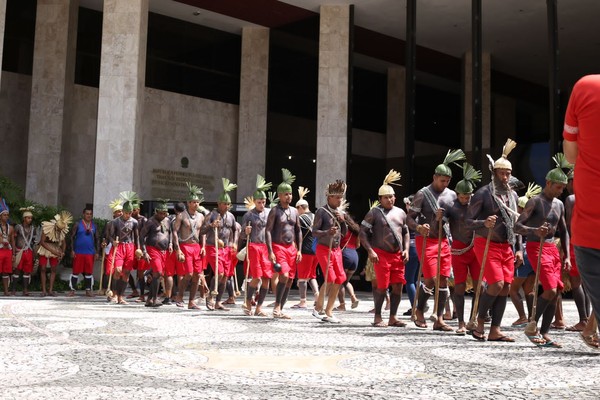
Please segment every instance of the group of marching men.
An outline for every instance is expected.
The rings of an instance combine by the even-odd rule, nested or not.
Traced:
[[[356,248],[362,245],[368,254],[366,277],[372,284],[375,302],[373,327],[406,326],[397,316],[411,243],[411,231],[420,263],[417,285],[411,312],[415,327],[426,329],[425,308],[430,297],[434,296],[434,330],[453,332],[443,318],[445,304],[450,295],[449,278],[454,277],[454,302],[458,319],[457,335],[469,334],[481,341],[514,342],[500,328],[515,271],[527,257],[535,275],[535,284],[524,285],[530,316],[523,323],[528,339],[539,347],[562,347],[548,335],[563,284],[561,274],[563,267],[574,277],[578,276],[572,248],[569,244],[569,217],[574,205],[574,195],[567,197],[566,206],[558,199],[572,177],[572,167],[560,153],[555,157],[556,167],[547,173],[544,188],[531,185],[525,197],[518,198],[508,155],[517,144],[509,139],[503,148],[502,156],[495,161],[489,156],[492,181],[474,192],[475,186],[481,179],[481,173],[464,161],[466,157],[462,150],[449,151],[442,164],[436,166],[431,184],[417,191],[406,211],[395,206],[394,186],[400,179],[400,173],[390,170],[378,192],[378,198],[360,224],[355,223],[346,211],[346,184],[339,180],[326,185],[326,204],[312,213],[303,197],[309,190],[299,187],[300,200],[292,207],[292,184],[296,178],[287,170],[282,168],[283,180],[267,197],[271,185],[259,174],[254,194],[244,199],[248,209],[240,225],[229,210],[232,202],[228,193],[237,186],[223,177],[223,193],[219,196],[216,209],[209,212],[199,205],[203,200],[202,189],[189,183],[187,205],[177,204],[174,215],[168,215],[167,200],[159,202],[154,215],[147,219],[139,214],[140,200],[136,193],[127,190],[110,205],[114,216],[101,235],[92,220],[92,210],[86,210],[71,232],[74,259],[70,295],[74,295],[79,273],[84,275],[86,294],[91,296],[93,263],[102,253],[104,289],[110,301],[127,305],[124,294],[131,272],[136,270],[141,294],[139,298],[150,308],[173,302],[184,308],[184,291],[189,287],[188,309],[200,309],[195,300],[198,289],[209,310],[226,310],[234,295],[223,301],[227,283],[233,279],[238,293],[236,270],[238,259],[243,261],[245,294],[242,309],[246,315],[267,316],[262,307],[270,285],[275,296],[272,317],[290,319],[283,311],[293,281],[297,276],[301,302],[292,308],[307,308],[306,295],[309,284],[316,296],[312,315],[325,322],[340,323],[333,311],[343,309],[344,290],[349,292],[353,309],[359,303],[348,280],[358,264]],[[16,268],[13,277],[13,286],[22,272],[25,294],[31,269],[34,238],[30,210],[24,210],[23,221],[12,233],[6,221],[8,212],[2,212],[2,253],[10,248]],[[40,265],[51,267],[50,288],[46,291],[46,274],[42,273],[42,295],[52,295],[56,265],[64,255],[66,237],[72,217],[65,211],[43,225],[38,251]],[[583,288],[578,285],[574,293],[582,325],[596,323],[585,306]],[[466,324],[464,316],[464,296],[468,274],[472,280],[475,293],[470,320]],[[462,167],[464,178],[451,191],[452,164]],[[317,263],[326,279],[320,289],[315,279]],[[387,297],[389,304],[389,320],[383,321],[382,309]],[[164,301],[158,302],[160,280],[164,281]],[[146,275],[151,275],[149,292],[144,298]],[[6,295],[9,277],[3,266],[3,279]],[[486,336],[484,323],[491,315],[491,325]],[[560,237],[561,253],[555,243],[555,237]],[[343,305],[333,309],[339,296]],[[538,297],[538,283],[544,291]]]

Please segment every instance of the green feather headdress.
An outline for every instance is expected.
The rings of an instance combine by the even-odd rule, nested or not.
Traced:
[[[454,164],[460,167],[457,161],[465,160],[466,156],[463,150],[459,149],[455,150],[449,150],[447,154],[442,163],[438,165],[435,169],[435,174],[440,175],[452,177],[452,171],[450,168],[450,164]]]
[[[237,188],[237,184],[230,182],[230,180],[226,178],[222,178],[222,181],[224,192],[219,196],[218,201],[220,203],[226,203],[230,204],[231,203],[231,199],[228,193],[236,188]]]
[[[463,169],[463,179],[456,184],[455,190],[457,193],[464,194],[469,194],[473,192],[475,184],[481,181],[482,175],[481,171],[476,170],[473,166],[466,162],[464,162],[462,167]]]
[[[371,201],[369,198],[369,209],[372,209],[378,207],[380,204],[379,200],[377,200]]]
[[[266,196],[267,197],[265,192],[269,190],[271,188],[272,184],[273,183],[267,182],[266,183],[266,179],[262,176],[257,174],[256,186],[256,190],[252,196],[256,199],[266,199]]]
[[[158,198],[157,201],[158,203],[155,209],[155,212],[159,212],[160,211],[164,212],[168,212],[168,205],[169,199],[164,199]]]
[[[568,177],[564,170],[564,169],[571,170],[574,166],[566,160],[564,154],[559,152],[553,157],[556,167],[548,172],[545,178],[548,181],[564,184],[568,184]]]
[[[283,181],[278,185],[277,189],[277,193],[291,193],[292,189],[291,184],[295,181],[296,177],[287,169],[283,168],[280,170],[282,171],[282,175]]]
[[[123,210],[127,212],[131,212],[137,205],[138,207],[141,202],[141,200],[137,193],[133,191],[124,191],[120,193],[120,196],[123,201]]]
[[[203,202],[204,200],[202,189],[203,191],[203,189],[195,185],[191,184],[191,182],[186,182],[186,185],[188,189],[188,201],[194,201]]]

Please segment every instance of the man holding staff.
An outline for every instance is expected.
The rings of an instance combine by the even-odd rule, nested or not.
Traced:
[[[13,273],[12,292],[13,297],[16,293],[16,287],[19,276],[19,272],[22,272],[23,292],[23,296],[29,296],[29,285],[34,264],[34,257],[33,250],[36,243],[40,239],[38,230],[33,225],[33,213],[32,215],[33,206],[26,208],[22,208],[22,223],[15,226],[15,258],[14,263],[15,269]]]
[[[188,193],[187,209],[177,215],[173,223],[172,234],[173,247],[177,254],[178,260],[183,263],[183,270],[177,272],[178,278],[178,291],[176,299],[176,305],[183,308],[183,296],[187,286],[191,280],[188,309],[199,309],[194,300],[196,295],[199,280],[199,276],[203,269],[202,259],[201,236],[200,230],[204,220],[204,215],[198,212],[199,203],[204,200],[201,188],[188,182],[187,181]]]
[[[256,190],[252,197],[253,206],[243,217],[242,226],[242,230],[239,241],[239,249],[245,243],[247,254],[244,264],[244,274],[249,269],[248,274],[252,279],[246,289],[244,302],[242,308],[246,315],[252,315],[252,298],[258,288],[259,283],[261,283],[255,311],[254,315],[263,317],[267,315],[261,309],[268,290],[269,283],[272,276],[273,272],[265,237],[265,230],[269,212],[265,209],[267,195],[264,191],[269,190],[272,184],[265,181],[264,177],[257,175]]]
[[[451,234],[453,239],[451,249],[453,270],[455,283],[454,294],[454,301],[455,302],[459,328],[455,331],[457,335],[466,335],[466,325],[464,319],[464,310],[466,282],[468,274],[470,274],[473,282],[473,287],[477,287],[481,265],[478,261],[473,249],[474,234],[472,230],[467,229],[465,225],[465,216],[470,203],[475,184],[481,180],[481,172],[476,170],[473,166],[465,162],[463,165],[463,179],[457,183],[455,190],[457,197],[450,208],[446,211],[449,221]]]
[[[321,318],[319,314],[323,309],[325,295],[328,298],[324,316],[321,321],[335,323],[341,323],[332,313],[340,286],[346,279],[340,245],[341,238],[348,232],[343,211],[339,209],[346,190],[346,184],[339,179],[328,185],[326,190],[327,204],[316,210],[312,231],[313,236],[317,239],[316,257],[321,268],[325,275],[325,282],[320,291],[313,313],[315,317]]]
[[[168,252],[172,252],[171,233],[170,223],[167,218],[168,210],[167,200],[160,200],[155,210],[155,215],[146,221],[140,233],[140,241],[143,252],[143,257],[149,265],[152,271],[152,281],[145,307],[158,307],[163,304],[157,302],[157,295],[159,287],[160,279],[164,274],[167,262]]]
[[[527,255],[531,264],[536,272],[539,267],[539,279],[544,291],[537,299],[534,326],[528,326],[524,334],[537,346],[559,348],[563,346],[552,340],[548,335],[557,304],[558,294],[564,287],[561,277],[562,264],[560,255],[556,246],[553,241],[555,231],[559,231],[564,258],[565,269],[570,269],[569,235],[566,226],[564,205],[558,198],[566,187],[567,176],[560,167],[570,167],[561,152],[554,157],[558,167],[547,173],[545,186],[541,193],[529,200],[520,215],[515,225],[515,231],[527,238]],[[541,326],[538,334],[537,323],[542,315],[543,317]],[[534,291],[539,290],[535,286]]]
[[[513,338],[508,337],[501,332],[500,327],[506,306],[510,285],[514,277],[514,268],[523,262],[523,254],[521,250],[521,236],[514,233],[514,225],[517,215],[517,205],[518,195],[508,186],[512,170],[512,164],[507,160],[508,155],[517,144],[509,138],[503,148],[502,157],[495,161],[490,158],[490,168],[492,172],[492,182],[476,191],[472,198],[466,217],[466,227],[475,231],[475,236],[473,248],[479,262],[482,266],[487,287],[482,293],[478,306],[477,326],[471,331],[474,338],[481,341],[485,340],[484,323],[487,311],[492,310],[492,319],[488,339],[489,341],[514,342]],[[483,258],[487,247],[485,264]],[[513,254],[513,244],[516,250]]]
[[[273,313],[273,318],[290,319],[282,310],[287,298],[296,270],[296,263],[302,259],[301,249],[302,245],[302,235],[298,213],[296,209],[290,206],[293,197],[291,184],[296,179],[288,169],[282,169],[283,181],[278,185],[277,192],[279,200],[278,204],[271,208],[267,221],[265,232],[266,243],[275,274],[279,277],[278,283],[274,289],[275,293],[275,301]]]
[[[361,244],[367,250],[369,259],[373,264],[376,280],[376,286],[373,291],[375,306],[374,327],[383,327],[390,326],[405,327],[405,323],[397,319],[397,311],[401,300],[402,286],[406,283],[405,276],[405,264],[409,259],[410,236],[407,224],[407,215],[402,209],[395,206],[395,191],[391,185],[400,179],[400,174],[391,169],[378,191],[380,205],[371,208],[362,221],[359,236]],[[392,289],[390,300],[390,315],[387,323],[384,322],[381,313],[387,290],[391,283]]]
[[[217,209],[211,211],[211,213],[207,216],[201,229],[201,234],[206,234],[206,251],[207,263],[213,268],[215,284],[217,291],[214,308],[217,310],[228,311],[229,309],[224,307],[221,302],[227,280],[230,262],[231,248],[235,253],[237,250],[237,245],[235,241],[235,235],[236,223],[235,218],[232,213],[228,211],[231,204],[231,199],[228,193],[238,186],[231,182],[226,178],[222,178],[224,191],[219,197],[217,203]],[[213,286],[209,287],[212,291]]]
[[[442,331],[453,331],[443,320],[444,306],[449,295],[448,278],[451,273],[451,266],[452,258],[448,241],[449,229],[444,217],[446,209],[450,208],[456,198],[455,192],[448,188],[452,175],[450,164],[465,159],[465,153],[461,150],[448,151],[443,163],[436,167],[431,184],[419,190],[415,195],[409,211],[407,221],[409,228],[417,232],[416,241],[417,255],[425,257],[421,260],[424,284],[418,294],[415,325],[420,328],[428,328],[423,314],[428,298],[435,293],[437,301],[435,305],[437,319],[434,323],[433,330]],[[424,220],[422,224],[417,222],[417,218],[421,216]],[[433,221],[432,225],[424,221]]]

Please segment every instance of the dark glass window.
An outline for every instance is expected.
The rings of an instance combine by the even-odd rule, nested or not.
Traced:
[[[86,8],[80,7],[78,17],[76,56],[75,75],[75,83],[86,86],[99,87],[101,51],[102,25],[102,12]]]
[[[461,99],[459,94],[444,91],[421,85],[417,85],[416,89],[415,104],[416,115],[415,116],[416,140],[431,143],[442,145],[453,148],[459,148],[461,144]]]
[[[353,72],[353,112],[352,116],[353,120],[353,127],[359,129],[382,133],[386,134],[387,126],[387,76],[383,74],[354,67]]]
[[[149,13],[148,26],[146,86],[158,89],[235,104],[239,104],[241,49],[241,36],[153,13]]]
[[[37,4],[36,0],[7,0],[6,13],[2,63],[2,69],[11,72],[29,75],[32,74],[33,57],[35,34],[36,8]]]

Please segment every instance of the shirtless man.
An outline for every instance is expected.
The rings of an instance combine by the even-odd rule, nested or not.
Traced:
[[[414,323],[418,328],[427,328],[424,315],[424,311],[428,298],[434,294],[436,282],[438,258],[440,259],[439,286],[438,302],[435,306],[437,312],[433,330],[444,331],[453,331],[443,320],[444,306],[449,295],[448,278],[451,273],[452,258],[447,237],[449,232],[444,212],[451,207],[456,198],[456,193],[448,188],[452,175],[449,165],[466,157],[461,150],[449,151],[443,162],[436,167],[431,184],[419,190],[415,195],[408,214],[407,222],[409,227],[417,233],[416,240],[417,253],[421,258],[423,246],[425,246],[425,259],[421,260],[424,285],[420,291],[417,301],[416,317]],[[431,221],[431,224],[426,222],[418,223],[416,218],[422,218],[422,221]]]
[[[287,298],[291,284],[295,275],[296,263],[301,261],[302,235],[298,213],[296,209],[290,206],[292,199],[292,189],[291,184],[296,178],[286,169],[282,169],[283,181],[277,188],[279,203],[270,210],[265,233],[265,237],[270,259],[272,263],[275,274],[280,277],[275,289],[275,301],[273,313],[273,318],[290,319],[282,310]]]
[[[272,265],[269,259],[269,252],[266,244],[265,231],[269,212],[265,207],[267,197],[265,191],[271,187],[271,183],[267,183],[263,177],[258,174],[257,181],[257,188],[253,195],[254,207],[243,216],[241,234],[239,240],[239,249],[245,244],[247,248],[247,259],[244,263],[244,273],[249,266],[249,276],[251,280],[246,289],[245,298],[242,308],[246,315],[252,315],[252,298],[258,287],[259,282],[261,284],[255,310],[254,315],[264,317],[268,315],[261,310],[268,288],[269,282],[273,274],[273,270]]]
[[[527,237],[527,253],[529,260],[535,271],[540,268],[539,279],[544,291],[537,299],[535,318],[536,324],[543,315],[542,323],[539,332],[526,330],[527,337],[537,346],[560,348],[560,344],[551,339],[548,335],[556,307],[558,294],[564,287],[561,277],[562,264],[559,252],[553,241],[555,231],[559,232],[563,251],[565,268],[570,270],[569,240],[570,240],[565,220],[564,205],[558,198],[566,187],[567,177],[559,166],[546,174],[546,183],[542,193],[530,199],[515,224],[515,232]],[[540,258],[540,265],[536,264]],[[533,290],[539,290],[535,286]]]
[[[133,292],[126,298],[133,298],[138,297],[137,302],[145,302],[145,287],[146,283],[144,273],[151,268],[144,256],[136,260],[134,268],[136,270],[136,279],[131,275],[130,276],[128,282]],[[138,223],[138,231],[141,232],[148,219],[140,213],[140,203],[135,203],[132,212],[132,218],[136,219]],[[137,278],[137,286],[135,283]]]
[[[128,304],[123,297],[127,284],[129,276],[135,265],[136,259],[136,252],[139,248],[139,238],[138,221],[131,217],[134,206],[139,200],[136,193],[132,192],[122,192],[120,196],[124,199],[122,214],[119,218],[114,219],[111,223],[110,239],[113,249],[116,248],[114,255],[114,266],[113,277],[115,284],[117,299],[117,303],[124,305]]]
[[[28,288],[30,281],[34,263],[34,258],[33,249],[37,241],[39,241],[39,233],[32,223],[33,215],[30,208],[23,208],[22,223],[17,225],[15,231],[15,250],[16,258],[15,260],[16,268],[13,274],[13,280],[12,295],[16,295],[16,286],[19,275],[19,270],[22,274],[23,290],[23,296],[29,296],[29,292]]]
[[[464,319],[464,310],[466,282],[469,273],[471,276],[473,287],[477,288],[481,266],[477,259],[473,249],[473,244],[474,234],[472,230],[468,230],[465,225],[465,217],[472,195],[475,183],[480,181],[481,177],[481,172],[476,170],[472,166],[465,162],[463,165],[463,179],[457,183],[455,190],[457,197],[450,208],[445,212],[449,220],[451,233],[453,241],[451,250],[452,258],[452,264],[455,282],[454,297],[459,326],[455,333],[459,335],[466,335],[466,325]]]
[[[340,208],[347,186],[343,181],[337,180],[327,186],[326,193],[327,201],[326,205],[316,210],[312,233],[317,240],[316,256],[320,266],[326,277],[326,281],[321,289],[312,315],[321,319],[320,313],[323,309],[325,295],[328,299],[325,309],[325,316],[321,318],[323,322],[338,323],[342,322],[336,317],[332,315],[340,286],[346,281],[346,275],[343,264],[342,251],[340,247],[341,238],[345,236],[348,230],[344,213]]]
[[[199,204],[204,200],[201,188],[188,182],[187,185],[189,193],[188,194],[187,209],[179,214],[175,218],[172,230],[172,239],[174,251],[178,253],[178,259],[183,262],[184,269],[181,275],[178,270],[178,291],[176,301],[177,307],[183,307],[183,296],[186,288],[191,281],[190,291],[188,305],[188,309],[198,310],[199,308],[195,302],[195,297],[198,289],[199,275],[203,272],[202,255],[205,250],[201,247],[202,235],[200,231],[204,221],[204,215],[198,211]]]
[[[14,232],[12,226],[8,223],[9,215],[8,209],[3,209],[0,213],[0,274],[2,275],[2,279],[4,292],[4,296],[9,296],[9,286],[10,276],[12,272],[12,262],[15,256]]]
[[[148,263],[152,271],[152,281],[145,307],[158,307],[163,304],[157,302],[158,291],[160,283],[160,279],[164,274],[168,256],[168,252],[172,252],[171,233],[170,221],[166,218],[168,214],[168,208],[167,201],[160,201],[156,208],[154,216],[147,220],[140,233],[140,241],[143,252],[143,257]]]
[[[367,250],[369,259],[373,262],[377,284],[377,288],[373,290],[375,305],[375,314],[373,326],[377,327],[394,326],[402,327],[407,324],[397,319],[397,311],[401,300],[402,286],[406,283],[405,276],[405,263],[409,261],[410,236],[407,224],[407,216],[404,210],[395,206],[395,192],[391,184],[400,178],[399,174],[391,170],[378,192],[380,206],[372,208],[366,215],[361,224],[359,236],[361,244]],[[386,290],[391,283],[392,289],[390,300],[390,315],[387,325],[382,318],[382,307],[386,297]]]
[[[174,303],[174,299],[177,292],[177,282],[174,282],[174,275],[184,275],[184,263],[178,260],[178,252],[173,250],[173,242],[171,237],[171,246],[167,256],[164,273],[164,295],[163,304],[167,305],[171,305]],[[185,211],[185,203],[179,202],[175,204],[174,209],[175,213],[171,215],[167,216],[169,223],[170,232],[173,232],[174,223],[177,216],[181,213]]]
[[[472,328],[471,334],[477,340],[482,341],[486,339],[484,331],[484,322],[488,310],[492,309],[492,318],[488,341],[514,342],[514,339],[505,335],[501,332],[500,327],[506,306],[510,285],[514,277],[514,268],[522,263],[523,257],[520,235],[514,234],[518,195],[508,186],[512,170],[512,164],[507,160],[508,155],[517,144],[509,139],[503,148],[502,157],[492,163],[492,182],[478,189],[473,196],[465,219],[467,228],[475,231],[474,248],[477,259],[484,269],[484,278],[487,283],[487,288],[481,295],[478,309],[477,326]],[[482,264],[487,238],[491,229],[491,233],[489,247],[485,265]],[[513,244],[516,250],[513,254]]]

